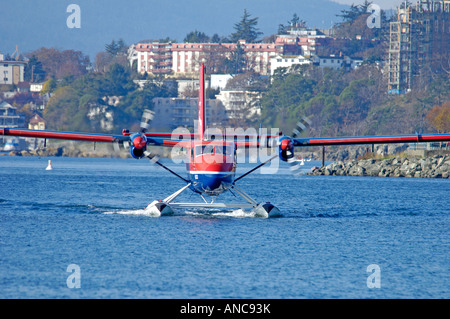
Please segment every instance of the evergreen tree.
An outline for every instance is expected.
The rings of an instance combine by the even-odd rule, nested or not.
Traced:
[[[245,8],[242,19],[234,25],[235,32],[231,34],[231,42],[237,42],[240,40],[244,40],[249,43],[254,43],[261,34],[262,36],[262,32],[259,32],[257,28],[258,18],[250,18],[250,15]]]
[[[210,38],[204,33],[196,30],[187,34],[183,41],[186,43],[205,43],[210,42]]]
[[[119,54],[120,53],[125,53],[127,49],[127,47],[123,40],[124,39],[120,39],[116,42],[114,39],[110,44],[106,44],[105,47],[105,51],[111,55],[111,56],[115,56]]]
[[[24,76],[25,81],[33,82],[37,83],[43,81],[45,78],[46,74],[44,70],[43,69],[42,63],[39,61],[35,55],[32,55],[29,59],[28,63],[25,67]]]

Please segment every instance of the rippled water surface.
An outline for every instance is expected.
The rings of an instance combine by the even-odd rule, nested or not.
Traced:
[[[292,176],[284,166],[276,175],[253,173],[238,182],[239,186],[258,201],[270,201],[282,210],[283,218],[256,219],[251,212],[240,210],[230,211],[181,210],[170,216],[157,218],[146,215],[144,208],[155,199],[162,199],[184,186],[183,181],[145,160],[62,158],[51,158],[54,170],[46,172],[48,158],[0,157],[0,298],[450,298],[449,240],[450,180],[391,178],[313,176]],[[69,288],[73,272],[67,272],[69,264],[79,266],[78,288]],[[184,176],[184,166],[166,161],[171,168]],[[183,201],[197,201],[197,195],[190,192],[180,196]],[[239,199],[229,193],[217,199],[234,203]],[[244,164],[239,167],[238,176],[255,164]],[[371,283],[379,283],[379,288],[368,288],[368,278]],[[317,163],[307,162],[303,169],[308,170]],[[372,272],[370,265],[377,265],[378,271]]]

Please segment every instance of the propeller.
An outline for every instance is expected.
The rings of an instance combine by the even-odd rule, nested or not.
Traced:
[[[294,155],[294,144],[292,139],[298,137],[311,126],[312,122],[308,117],[302,117],[297,123],[293,130],[291,137],[282,137],[280,143],[280,148],[283,156],[289,165],[289,168],[292,174],[297,174],[300,172],[301,167],[303,164],[296,159]]]
[[[145,109],[143,113],[140,126],[141,128],[141,132],[143,133],[147,132],[153,119],[154,119],[154,112],[148,109]]]
[[[297,138],[299,136],[311,126],[312,124],[311,120],[307,117],[302,117],[299,122],[298,121],[293,131],[292,136],[293,138]]]
[[[147,139],[144,133],[148,131],[151,123],[154,117],[154,112],[148,109],[144,109],[140,124],[140,132],[132,134],[127,130],[122,130],[122,138],[116,138],[113,144],[114,151],[118,153],[122,150],[130,151],[131,155],[136,158],[141,158],[146,150]]]
[[[123,137],[115,139],[113,145],[114,150],[116,153],[120,153],[122,149],[124,150],[128,150],[130,146],[129,136],[123,136]]]
[[[157,164],[155,163],[159,162],[160,156],[156,154],[154,154],[149,151],[145,151],[144,153],[144,157],[145,156],[149,159],[152,164]]]

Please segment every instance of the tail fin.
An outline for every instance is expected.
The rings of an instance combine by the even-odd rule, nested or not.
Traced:
[[[203,62],[200,69],[199,78],[199,110],[198,114],[199,118],[198,123],[198,131],[200,140],[204,140],[204,135],[206,127],[206,112],[205,83],[205,67]]]

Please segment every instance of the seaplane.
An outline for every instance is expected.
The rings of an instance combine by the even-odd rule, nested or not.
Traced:
[[[268,201],[256,201],[236,184],[247,176],[273,160],[278,159],[288,164],[294,173],[304,161],[298,161],[294,154],[295,147],[367,144],[413,143],[450,141],[450,133],[378,136],[331,137],[314,138],[299,137],[308,128],[312,121],[305,117],[299,120],[291,135],[285,135],[281,132],[270,134],[259,133],[254,135],[224,134],[209,134],[206,129],[205,66],[202,62],[199,72],[199,90],[197,132],[191,133],[155,133],[149,131],[154,113],[149,110],[145,110],[141,122],[141,129],[137,132],[131,132],[127,129],[123,130],[121,135],[24,129],[16,128],[0,128],[0,135],[49,139],[61,139],[79,141],[112,143],[116,149],[122,147],[128,150],[131,156],[136,159],[148,158],[151,162],[160,166],[183,181],[184,186],[174,193],[161,200],[155,200],[147,206],[146,211],[152,216],[172,215],[177,208],[249,209],[254,212],[254,216],[267,218],[283,216],[281,210]],[[186,176],[184,177],[177,173],[161,162],[159,156],[149,150],[152,146],[177,147],[187,150],[186,167]],[[273,150],[268,158],[241,175],[236,177],[237,153],[238,148],[264,148]],[[243,199],[242,203],[232,203],[216,202],[218,196],[228,191],[238,195]],[[198,202],[177,202],[176,197],[188,190],[198,194],[202,200]]]

